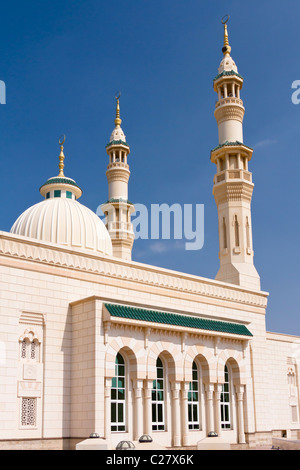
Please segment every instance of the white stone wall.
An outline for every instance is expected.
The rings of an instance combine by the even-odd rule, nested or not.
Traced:
[[[0,232],[0,439],[87,437],[93,430],[102,435],[105,431],[105,402],[106,353],[114,340],[122,347],[134,338],[139,361],[152,350],[154,358],[162,344],[178,359],[197,347],[205,348],[211,367],[213,382],[217,387],[218,371],[231,356],[238,361],[244,390],[244,424],[246,433],[264,432],[281,429],[298,429],[300,424],[290,422],[288,405],[286,373],[287,369],[287,357],[295,356],[294,342],[299,343],[299,338],[275,336],[265,333],[265,311],[267,294],[243,289],[239,287],[136,263],[90,255],[24,239]],[[155,331],[149,338],[149,345],[145,348],[143,331],[113,325],[107,335],[107,344],[104,344],[103,313],[102,302],[121,303],[165,311],[195,315],[213,319],[245,323],[254,336],[248,345],[232,338],[221,338],[216,348],[211,335],[194,336],[188,335],[182,352],[181,335],[173,331]],[[24,365],[19,357],[19,338],[26,326],[40,335],[42,352],[35,378],[24,378]],[[20,382],[30,383],[30,394],[36,393],[38,404],[38,419],[35,427],[20,428],[19,418]],[[168,431],[156,437],[170,446],[172,422],[171,415],[172,391],[168,383]],[[206,433],[207,425],[205,421],[201,431],[188,434],[187,443],[191,444]],[[228,431],[228,440],[236,443],[238,431],[237,417],[234,415],[234,431]],[[133,407],[135,402],[133,383],[129,383],[128,407]],[[129,430],[134,428],[130,412]],[[112,444],[121,437],[112,437]],[[151,370],[144,366],[145,375]],[[42,393],[37,390],[40,382]],[[182,377],[177,382],[186,380]]]

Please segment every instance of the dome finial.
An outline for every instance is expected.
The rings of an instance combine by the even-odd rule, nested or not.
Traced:
[[[229,15],[228,14],[224,16],[221,21],[224,26],[224,45],[222,49],[224,56],[229,56],[231,51],[231,48],[229,44],[227,27],[227,23],[229,19]]]
[[[117,92],[115,96],[115,98],[117,102],[116,113],[116,117],[115,122],[114,120],[116,126],[120,126],[122,122],[122,120],[120,118],[120,110],[119,101],[121,94],[121,92]]]
[[[61,135],[59,139],[59,142],[61,151],[59,157],[59,177],[64,177],[64,161],[65,157],[63,151],[63,145],[65,141],[66,137],[65,135]]]

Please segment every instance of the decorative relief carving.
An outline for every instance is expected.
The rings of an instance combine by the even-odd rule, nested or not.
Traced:
[[[38,398],[36,397],[41,397],[41,382],[31,381],[19,381],[18,384],[18,397],[33,397]]]
[[[85,252],[79,252],[75,253],[67,248],[48,245],[44,242],[36,241],[38,247],[33,242],[11,234],[2,232],[0,235],[0,255],[28,260],[43,264],[52,264],[59,267],[99,274],[114,278],[120,278],[124,280],[150,284],[164,288],[193,293],[205,296],[248,304],[265,308],[267,304],[267,296],[240,290],[216,285],[213,281],[173,272],[165,273],[163,268],[153,268],[141,265],[136,266],[132,261],[130,266],[123,260],[112,260]],[[253,189],[251,185],[248,192]],[[161,269],[162,272],[156,272]]]
[[[242,123],[245,111],[243,107],[236,104],[229,104],[231,105],[226,105],[219,107],[215,110],[215,117],[218,123],[219,124],[227,120],[237,120]]]
[[[36,365],[28,364],[24,364],[23,369],[23,380],[36,380],[37,378],[37,369]]]

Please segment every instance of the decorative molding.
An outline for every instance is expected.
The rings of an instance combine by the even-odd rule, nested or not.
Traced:
[[[223,122],[229,120],[236,120],[242,123],[245,111],[245,110],[242,105],[235,103],[231,103],[229,104],[225,104],[219,107],[217,107],[214,113],[215,117],[217,121],[218,125]]]
[[[19,337],[19,342],[22,342],[27,340],[31,343],[36,341],[39,343],[41,343],[41,339],[40,338],[36,333],[36,332],[29,330],[31,329],[26,329],[23,334]]]
[[[266,308],[268,293],[243,288],[222,282],[195,276],[139,263],[98,254],[80,249],[75,251],[69,248],[4,232],[0,232],[0,256],[22,260],[49,266],[54,266],[67,269],[124,280],[131,282],[135,285],[139,283],[143,285],[152,286],[199,295],[210,298],[224,300],[262,308]],[[27,313],[23,312],[24,318]],[[39,318],[43,319],[41,313]]]
[[[226,181],[213,186],[213,194],[215,198],[216,204],[218,205],[225,202],[232,201],[242,201],[251,202],[254,184],[252,183],[241,180],[239,181],[232,182]]]
[[[34,325],[43,326],[45,322],[44,319],[44,315],[40,313],[31,312],[27,312],[23,311],[20,316],[19,323],[21,324]]]
[[[42,386],[41,382],[25,381],[19,381],[18,384],[18,397],[35,397],[33,398],[41,397],[41,394]]]

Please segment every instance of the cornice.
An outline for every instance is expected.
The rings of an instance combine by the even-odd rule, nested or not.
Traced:
[[[69,247],[65,247],[19,236],[6,232],[0,232],[0,257],[2,256],[16,260],[25,260],[29,262],[89,273],[127,281],[135,284],[150,285],[176,291],[195,294],[211,298],[230,301],[262,308],[266,308],[268,293],[244,288],[223,282],[200,277],[179,272],[113,257],[101,255],[83,250],[73,250]]]

